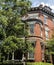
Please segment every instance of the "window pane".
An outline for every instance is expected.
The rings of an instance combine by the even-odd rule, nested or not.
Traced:
[[[45,31],[46,41],[49,37],[49,28],[47,27],[45,27]]]
[[[30,28],[30,32],[31,34],[34,33],[34,24],[30,24],[29,26]]]
[[[47,40],[48,38],[48,31],[45,31],[45,34]]]
[[[35,52],[31,51],[29,53],[29,58],[32,58],[30,59],[34,58],[34,53]]]
[[[47,24],[47,19],[48,18],[44,17],[44,24]]]
[[[29,43],[33,45],[30,47],[32,47],[28,54],[28,58],[30,59],[34,59],[34,50],[36,42],[37,41],[29,40],[31,42]]]

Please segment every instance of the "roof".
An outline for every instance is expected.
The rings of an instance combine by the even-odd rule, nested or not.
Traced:
[[[45,14],[52,17],[53,19],[54,17],[54,13],[53,13],[51,8],[47,6],[44,6],[44,8],[41,4],[40,6],[36,7],[29,8],[31,9],[27,12],[30,13],[41,12],[44,14]]]

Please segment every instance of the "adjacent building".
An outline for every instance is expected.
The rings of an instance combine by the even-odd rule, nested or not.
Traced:
[[[28,59],[31,60],[31,59],[35,61],[36,62],[45,61],[45,46],[46,42],[45,41],[52,37],[53,30],[54,24],[54,13],[53,13],[51,8],[47,6],[43,6],[41,5],[37,7],[33,7],[28,11],[27,15],[26,15],[22,18],[24,22],[27,22],[29,27],[28,31],[29,33],[29,34],[26,38],[26,40],[31,42],[33,45],[34,51],[30,51],[28,54]]]

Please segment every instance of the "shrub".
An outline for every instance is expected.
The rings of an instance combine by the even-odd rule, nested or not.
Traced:
[[[5,65],[3,64],[8,65],[23,65],[23,63],[19,61],[9,60],[8,61],[4,61],[0,63],[0,64]]]

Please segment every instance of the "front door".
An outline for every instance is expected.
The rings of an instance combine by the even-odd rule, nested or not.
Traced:
[[[54,65],[54,54],[52,54],[52,61]]]

